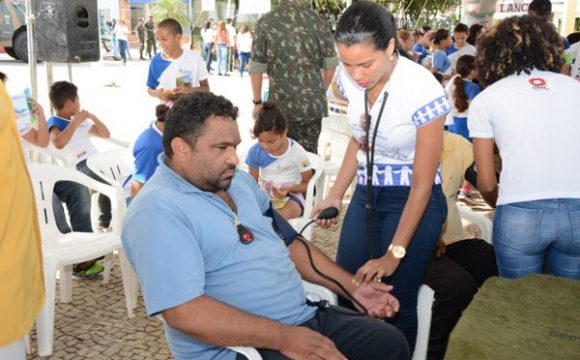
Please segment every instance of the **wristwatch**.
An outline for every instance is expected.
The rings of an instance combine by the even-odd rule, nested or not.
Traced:
[[[390,244],[388,248],[388,251],[390,251],[396,259],[400,259],[404,258],[406,254],[406,250],[403,246]]]
[[[260,99],[256,100],[252,100],[252,101],[254,105],[258,105],[262,103],[262,100]]]

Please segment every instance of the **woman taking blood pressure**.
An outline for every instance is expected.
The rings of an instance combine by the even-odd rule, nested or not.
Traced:
[[[337,47],[344,69],[339,80],[348,102],[349,126],[352,136],[335,183],[329,194],[313,211],[312,216],[331,205],[340,209],[344,194],[356,174],[357,186],[344,220],[338,248],[337,263],[354,273],[356,282],[384,281],[394,285],[393,294],[400,300],[400,312],[393,322],[405,335],[413,351],[417,329],[417,293],[423,279],[425,267],[439,237],[447,210],[438,169],[442,146],[444,118],[450,108],[443,89],[429,71],[398,53],[394,17],[384,7],[368,1],[358,1],[346,10],[338,22],[335,37]],[[318,221],[323,226],[329,226],[335,220]]]

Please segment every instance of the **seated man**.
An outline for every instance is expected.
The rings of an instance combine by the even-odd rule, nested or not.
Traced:
[[[163,140],[165,154],[160,155],[159,167],[134,200],[126,216],[122,237],[123,245],[141,283],[147,311],[150,316],[161,314],[165,320],[167,337],[173,355],[178,359],[236,359],[236,354],[224,346],[249,346],[257,348],[265,359],[311,358],[330,359],[409,359],[409,348],[402,334],[390,324],[343,309],[307,303],[300,278],[323,285],[344,296],[349,296],[334,283],[319,276],[310,263],[308,249],[317,268],[323,273],[337,280],[370,315],[380,318],[393,316],[398,309],[398,301],[389,293],[391,287],[376,281],[356,288],[350,274],[340,268],[313,245],[302,243],[293,231],[284,231],[283,242],[278,235],[287,226],[271,208],[267,195],[261,192],[250,175],[235,169],[239,161],[235,149],[241,140],[236,120],[238,110],[228,100],[210,93],[193,93],[179,98],[167,114]]]
[[[493,246],[482,239],[475,238],[464,230],[456,202],[457,198],[457,191],[463,182],[466,171],[473,163],[473,146],[466,138],[445,131],[441,161],[441,167],[443,179],[443,191],[447,200],[448,213],[441,237],[437,247],[435,257],[428,263],[425,273],[424,282],[435,291],[435,301],[432,308],[432,316],[427,359],[432,360],[443,359],[445,354],[450,334],[464,311],[470,303],[478,289],[489,277],[498,275],[497,268]]]

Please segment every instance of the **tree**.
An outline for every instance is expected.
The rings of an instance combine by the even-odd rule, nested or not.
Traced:
[[[167,18],[172,18],[179,22],[184,29],[189,22],[189,18],[188,11],[186,4],[181,0],[159,0],[153,5],[152,12],[153,18],[156,23]]]

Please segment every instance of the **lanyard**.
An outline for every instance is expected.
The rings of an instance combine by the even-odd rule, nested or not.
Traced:
[[[365,117],[365,135],[366,157],[367,174],[366,193],[366,223],[367,243],[369,255],[369,259],[374,259],[374,244],[372,210],[373,187],[372,183],[376,138],[378,130],[385,106],[389,95],[386,90],[383,94],[383,101],[381,105],[375,126],[373,132],[372,139],[370,135],[371,117],[369,113],[368,104],[368,90],[365,90],[364,95]]]

